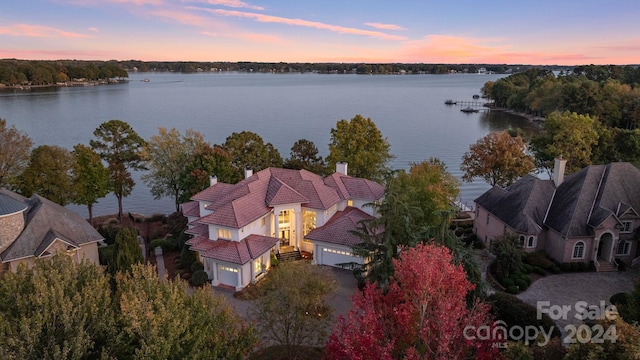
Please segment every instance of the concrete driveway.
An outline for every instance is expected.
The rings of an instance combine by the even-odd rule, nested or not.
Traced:
[[[549,302],[541,305],[547,310],[559,310],[559,307],[565,307],[567,316],[556,320],[557,325],[562,328],[569,324],[579,325],[583,322],[577,318],[576,303],[579,309],[584,308],[584,304],[600,306],[602,304],[610,305],[609,300],[612,295],[619,292],[630,292],[639,275],[638,270],[630,270],[622,272],[599,272],[573,273],[550,275],[537,280],[525,291],[516,296],[534,307],[540,302]],[[560,306],[552,308],[552,306]]]
[[[352,296],[357,290],[357,281],[350,270],[330,267],[326,267],[335,275],[338,282],[337,292],[327,299],[327,303],[334,309],[334,317],[336,318],[341,315],[346,315],[352,308]],[[234,291],[221,288],[215,288],[214,293],[225,297],[228,303],[232,305],[241,316],[247,320],[251,320],[248,315],[250,307],[252,306],[251,301],[241,300],[233,296]]]

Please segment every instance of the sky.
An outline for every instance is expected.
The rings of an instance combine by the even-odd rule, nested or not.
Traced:
[[[600,64],[640,64],[640,0],[438,0],[399,0],[393,1],[363,0],[82,0],[1,0],[0,5],[0,58],[40,60],[74,59],[85,60],[308,62],[494,64],[573,65]]]

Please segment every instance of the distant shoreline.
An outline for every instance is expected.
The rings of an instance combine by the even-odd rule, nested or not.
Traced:
[[[8,85],[0,84],[0,90],[20,90],[43,89],[51,88],[70,87],[77,87],[92,86],[114,84],[123,83],[127,83],[130,81],[127,79],[112,79],[114,80],[76,81],[60,82],[55,84],[33,85],[25,84],[27,85]]]
[[[542,127],[545,120],[545,118],[543,117],[525,113],[516,111],[512,109],[495,107],[492,105],[484,105],[486,106],[493,111],[499,111],[511,114],[517,116],[521,117],[540,127]]]

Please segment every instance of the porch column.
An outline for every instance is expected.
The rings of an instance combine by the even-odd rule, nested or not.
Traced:
[[[212,285],[215,286],[219,284],[220,283],[219,278],[218,270],[218,266],[217,262],[213,261],[212,260],[212,265],[213,269],[212,273],[213,273]]]
[[[300,209],[294,209],[294,225],[293,230],[292,230],[295,236],[294,237],[295,241],[294,246],[296,250],[300,250],[300,243],[302,239],[302,233],[303,235],[302,226],[302,210]]]
[[[279,215],[280,211],[277,211],[276,213],[275,209],[273,213],[274,215],[274,229],[275,237],[279,239],[280,239],[279,226]],[[278,241],[276,247],[276,252],[279,253],[280,251],[280,241]]]
[[[241,289],[243,287],[243,283],[242,278],[243,280],[242,274],[243,268],[241,265],[238,269],[237,275],[238,279],[236,289],[237,290]]]
[[[606,261],[612,262],[614,258],[614,256],[615,246],[617,242],[613,235],[611,237],[611,247],[609,253],[608,260]]]

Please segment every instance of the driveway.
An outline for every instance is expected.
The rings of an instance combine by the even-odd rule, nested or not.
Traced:
[[[609,300],[612,295],[619,292],[630,292],[639,274],[637,270],[629,270],[622,272],[599,272],[573,273],[552,275],[541,278],[534,282],[528,289],[516,296],[525,302],[536,307],[538,302],[549,302],[541,306],[545,309],[557,310],[564,306],[569,311],[563,312],[568,315],[556,320],[557,325],[562,328],[569,324],[579,325],[583,322],[575,317],[579,313],[576,309],[576,303],[578,308],[584,308],[584,304],[600,306],[604,304],[609,305]]]
[[[341,315],[346,315],[352,308],[352,296],[357,290],[357,281],[350,270],[330,267],[326,267],[332,271],[338,280],[338,286],[336,292],[332,296],[327,299],[327,303],[334,309],[334,317],[336,318]],[[239,314],[245,319],[250,320],[248,317],[249,309],[251,306],[251,301],[241,300],[233,296],[234,291],[216,287],[214,290],[215,294],[222,295],[226,298],[228,303],[232,305]]]

